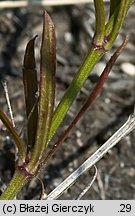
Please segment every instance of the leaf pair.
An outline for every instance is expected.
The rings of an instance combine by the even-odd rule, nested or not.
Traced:
[[[23,80],[24,86],[25,100],[27,120],[27,145],[23,142],[16,130],[12,125],[11,122],[5,114],[0,110],[0,118],[3,122],[12,135],[16,145],[17,145],[19,154],[21,155],[20,161],[25,162],[28,152],[31,156],[30,165],[31,168],[37,164],[46,148],[52,117],[54,109],[55,91],[55,81],[56,59],[56,45],[54,27],[53,23],[49,15],[45,12],[44,14],[43,31],[41,49],[40,74],[39,88],[38,85],[35,56],[34,53],[34,47],[36,36],[31,40],[27,44],[25,53],[24,57],[23,72]],[[39,90],[39,97],[37,100],[37,94]]]
[[[55,91],[55,82],[56,60],[56,42],[53,22],[52,21],[49,15],[45,11],[44,16],[43,31],[41,49],[40,71],[39,94],[39,108],[37,103],[31,116],[28,120],[28,143],[32,148],[31,156],[30,167],[34,167],[39,162],[42,155],[46,148],[52,117],[54,109]],[[24,79],[25,98],[26,104],[27,118],[29,118],[30,113],[36,102],[36,98],[35,96],[38,90],[37,81],[37,74],[35,68],[34,45],[35,38],[30,41],[27,46],[24,61],[23,77]]]

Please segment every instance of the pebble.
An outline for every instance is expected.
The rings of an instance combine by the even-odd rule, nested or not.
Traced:
[[[123,72],[130,76],[134,77],[135,75],[135,65],[131,64],[132,63],[124,62],[126,63],[122,63],[120,67],[120,68],[122,71]]]
[[[82,135],[80,131],[78,130],[76,130],[76,134],[77,138],[80,138]]]
[[[74,39],[72,34],[69,32],[65,32],[64,38],[65,36],[65,41],[70,44],[73,43]]]

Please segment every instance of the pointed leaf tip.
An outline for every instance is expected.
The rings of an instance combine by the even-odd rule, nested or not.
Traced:
[[[37,79],[37,75],[35,58],[34,51],[35,39],[37,38],[37,34],[34,38],[29,41],[26,47],[25,55],[24,56],[23,75],[24,91],[25,95],[25,99],[27,118],[28,123],[27,126],[28,138],[28,142],[29,146],[32,146],[35,140],[35,136],[37,127],[38,109],[38,107],[37,105],[35,106],[36,100],[36,98],[35,96],[38,90]],[[29,116],[34,106],[36,107],[34,109],[31,116],[29,119]]]
[[[31,162],[28,166],[33,167],[39,162],[39,158],[41,159],[43,154],[45,151],[47,145],[48,137],[50,129],[50,126],[52,122],[53,110],[54,110],[55,90],[55,82],[56,60],[56,42],[54,25],[52,20],[48,13],[45,10],[43,17],[43,29],[42,38],[41,49],[40,54],[41,52],[40,69],[40,74],[39,95],[39,107],[38,124],[36,136],[36,142],[35,142],[31,158]]]
[[[42,127],[43,131],[43,137],[44,149],[45,147],[47,142],[47,138],[51,123],[54,108],[55,92],[55,81],[56,61],[56,43],[55,30],[53,22],[51,18],[47,12],[45,10],[44,14],[43,29],[42,39],[41,50],[41,56],[40,75],[40,100],[39,105],[40,107],[41,121],[44,126]],[[44,120],[45,121],[47,122],[45,124]],[[44,116],[44,118],[41,117]]]
[[[44,14],[43,27],[42,46],[41,44],[41,62],[44,56],[45,57],[46,65],[47,67],[47,62],[49,66],[50,63],[50,66],[51,70],[55,72],[56,68],[56,44],[55,29],[54,24],[51,18],[47,12],[45,10]],[[46,54],[46,58],[45,56]]]
[[[35,69],[36,65],[34,55],[34,49],[35,39],[39,36],[36,35],[34,38],[29,41],[26,47],[26,49],[24,57],[24,68],[27,69]]]

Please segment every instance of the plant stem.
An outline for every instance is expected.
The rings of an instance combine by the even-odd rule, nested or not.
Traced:
[[[37,141],[36,148],[37,152],[33,150],[32,159],[27,165],[27,167],[23,167],[23,163],[21,168],[27,168],[29,174],[35,174],[41,156],[40,151],[41,150],[43,151],[46,146],[52,138],[59,126],[61,124],[78,93],[81,89],[85,81],[88,77],[90,73],[95,65],[101,58],[105,52],[107,50],[111,48],[116,38],[120,28],[123,23],[125,17],[130,5],[132,2],[132,0],[122,0],[119,6],[118,11],[114,16],[117,16],[117,22],[115,22],[115,17],[111,21],[109,20],[108,24],[105,31],[104,20],[104,15],[103,0],[97,1],[95,0],[96,12],[96,31],[95,35],[94,42],[84,61],[81,66],[67,90],[58,106],[55,111],[53,116],[51,126],[47,130],[47,137],[41,137],[44,144],[44,148],[39,150],[38,147],[43,147],[42,146],[42,142],[40,146],[39,146]],[[9,184],[7,188],[1,196],[0,199],[9,200],[13,199],[16,195],[26,183],[30,180],[31,176],[17,170],[16,170],[14,175]],[[2,113],[0,112],[1,116],[0,117],[6,123],[8,128],[12,134],[20,149],[21,156],[24,160],[26,152],[26,147],[24,146],[22,141],[20,140],[11,127],[10,124]],[[104,37],[108,35],[106,35],[107,29],[111,29],[110,33],[109,31],[109,40],[107,40],[106,44],[103,44]],[[101,13],[102,20],[101,18],[101,22],[97,13],[101,10],[98,6],[98,2],[102,5],[101,9],[103,13],[103,18]],[[99,26],[102,25],[103,29]],[[41,129],[47,129],[41,127]],[[48,134],[49,130],[49,136]]]
[[[95,12],[96,20],[95,33],[94,37],[94,41],[96,41],[96,45],[102,46],[104,41],[105,29],[105,15],[104,4],[103,0],[94,0]]]
[[[94,101],[102,89],[103,86],[114,64],[117,59],[127,44],[128,40],[127,36],[121,45],[115,52],[106,65],[106,66],[103,71],[97,83],[87,99],[85,103],[82,107],[81,109],[71,123],[60,137],[58,141],[54,144],[45,157],[43,161],[44,166],[47,162],[57,150],[59,147],[65,140],[71,131],[73,130],[77,123],[84,114],[86,111]]]
[[[118,7],[119,7],[118,15],[116,12],[115,15],[117,15],[117,20],[116,18],[115,16],[113,22],[114,22],[115,18],[116,20],[116,21],[117,22],[113,23],[113,26],[114,26],[110,35],[109,36],[109,42],[106,44],[105,49],[107,50],[111,48],[116,38],[123,23],[128,10],[132,2],[132,0],[121,0],[121,2]]]
[[[85,81],[88,77],[95,64],[97,63],[104,53],[104,50],[97,50],[93,48],[91,50],[86,57],[83,63],[78,72],[75,76],[72,82],[68,88],[61,101],[56,109],[54,113],[48,139],[48,143],[51,140],[57,129],[63,120],[70,107],[77,95],[83,85]]]
[[[14,175],[10,182],[8,186],[0,197],[0,200],[13,200],[16,196],[17,194],[28,181],[28,176],[27,176],[23,174],[18,171],[15,171]]]
[[[111,17],[114,13],[116,9],[117,9],[119,4],[120,4],[121,0],[110,0],[110,13],[109,17]]]
[[[79,70],[75,76],[72,82],[68,88],[61,101],[55,111],[54,114],[48,138],[48,144],[50,140],[51,140],[57,129],[59,127],[67,113],[75,98],[82,87],[85,81],[88,77],[90,73],[95,65],[100,59],[102,57],[106,50],[108,50],[112,47],[115,40],[123,23],[128,10],[133,1],[134,0],[121,0],[121,4],[120,2],[118,9],[118,13],[117,11],[114,12],[114,16],[117,16],[117,22],[114,24],[115,17],[111,17],[111,21],[110,19],[107,24],[104,37],[108,36],[107,31],[107,30],[111,30],[108,41],[106,44],[102,44],[99,48],[96,39],[94,37],[94,43],[95,49],[93,46],[91,49],[85,59]],[[97,26],[99,26],[99,22],[103,27],[104,25],[104,18],[103,19],[101,23],[100,23],[98,15],[96,15],[97,22]],[[99,3],[95,1],[96,10],[96,14],[97,14],[100,9],[97,5]],[[105,31],[100,29],[101,33],[101,34]],[[102,1],[100,1],[100,4],[102,4]],[[104,12],[103,9],[102,7],[102,11]],[[103,17],[104,17],[104,13],[103,13]]]

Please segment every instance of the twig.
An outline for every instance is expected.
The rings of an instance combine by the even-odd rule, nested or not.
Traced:
[[[84,189],[77,198],[76,200],[80,200],[87,192],[91,187],[94,182],[96,178],[98,173],[97,168],[94,164],[95,172],[95,173],[91,181],[90,182]]]
[[[79,4],[89,3],[93,3],[93,0],[69,0],[65,1],[61,0],[36,0],[34,1],[30,0],[23,0],[25,1],[21,0],[23,1],[0,1],[0,8],[17,8],[31,6],[38,6],[36,5],[43,6],[55,6],[64,5]],[[104,0],[107,1],[108,3],[108,0]]]
[[[15,122],[14,121],[12,109],[9,97],[8,89],[6,80],[2,81],[2,83],[4,90],[7,103],[8,107],[11,120],[12,124],[12,125],[15,129]]]
[[[46,196],[44,184],[40,177],[37,176],[34,178],[38,179],[39,183],[40,181],[41,187],[41,192],[39,200],[41,200],[45,199],[47,195]]]
[[[46,199],[49,200],[57,199],[63,192],[67,189],[85,172],[98,162],[105,154],[119,142],[122,138],[130,133],[135,127],[135,114],[131,114],[128,119],[122,127],[113,134],[98,150],[91,156],[76,170],[67,178],[56,188],[48,195]]]
[[[2,83],[4,90],[7,103],[7,105],[8,107],[11,120],[11,121],[13,128],[15,128],[15,124],[14,120],[13,113],[10,100],[9,98],[9,94],[7,85],[7,81],[5,80],[3,81],[2,82]],[[19,160],[18,159],[18,149],[16,145],[15,146],[15,161]]]
[[[100,172],[98,172],[97,179],[98,185],[100,192],[102,201],[103,200],[105,200],[105,196],[106,198],[105,193],[102,179],[101,178]]]

